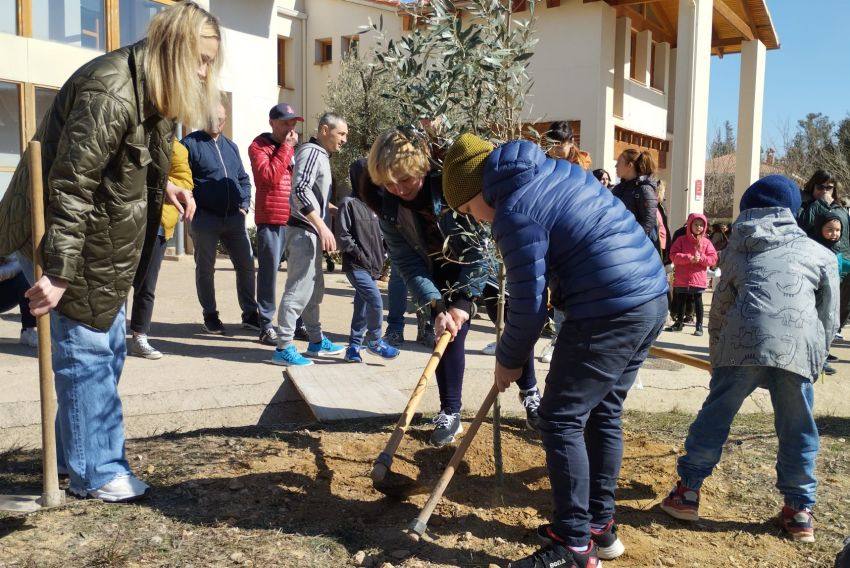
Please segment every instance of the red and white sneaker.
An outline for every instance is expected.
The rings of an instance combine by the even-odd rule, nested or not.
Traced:
[[[779,525],[790,535],[794,541],[806,543],[812,543],[815,541],[814,534],[814,517],[810,509],[806,508],[798,509],[793,508],[786,505],[782,509],[778,517]]]
[[[679,481],[677,481],[677,485],[661,503],[660,508],[670,516],[683,521],[696,521],[700,519],[698,513],[700,497],[700,491],[688,488]]]

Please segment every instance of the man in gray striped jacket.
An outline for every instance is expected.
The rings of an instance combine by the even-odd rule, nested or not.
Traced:
[[[271,360],[274,364],[289,366],[305,366],[313,363],[299,352],[293,343],[297,318],[302,317],[309,336],[307,356],[340,355],[345,347],[333,343],[323,334],[320,321],[320,305],[323,299],[324,283],[322,268],[322,252],[336,250],[334,235],[330,227],[329,206],[331,183],[330,155],[339,151],[347,140],[348,128],[345,120],[339,115],[327,112],[320,118],[316,137],[298,147],[295,154],[290,205],[291,210],[286,239],[287,279],[283,296],[280,303],[278,318],[279,329],[278,344]]]

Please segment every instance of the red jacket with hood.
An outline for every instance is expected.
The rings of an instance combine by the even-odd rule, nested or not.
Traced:
[[[255,203],[255,224],[287,225],[290,214],[290,199],[293,157],[296,149],[288,143],[277,144],[271,137],[270,133],[263,133],[255,138],[249,148],[249,156],[252,168],[256,190]]]
[[[706,269],[717,264],[718,258],[717,253],[709,238],[705,234],[705,230],[708,226],[707,219],[702,213],[691,213],[687,219],[685,235],[677,238],[671,247],[669,256],[675,268],[674,277],[674,288],[685,287],[706,288],[708,283]],[[698,219],[702,220],[704,228],[700,238],[695,237],[692,231],[692,223]],[[693,263],[692,258],[699,251],[700,260]]]

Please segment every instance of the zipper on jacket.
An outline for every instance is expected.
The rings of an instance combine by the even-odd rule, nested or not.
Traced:
[[[230,200],[229,199],[229,190],[227,182],[228,176],[227,168],[224,162],[223,157],[219,148],[217,139],[213,139],[214,145],[221,163],[225,176],[225,187],[227,203],[225,213],[225,217],[227,217],[229,213]]]

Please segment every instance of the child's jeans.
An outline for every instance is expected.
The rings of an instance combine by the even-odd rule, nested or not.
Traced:
[[[678,459],[678,473],[684,485],[692,489],[699,489],[719,461],[733,421],[743,402],[757,387],[762,386],[769,390],[774,411],[774,426],[778,437],[777,474],[777,486],[787,505],[796,509],[813,507],[816,500],[815,462],[819,447],[818,431],[812,413],[814,398],[813,383],[801,376],[779,368],[759,366],[723,367],[714,369],[708,396],[690,429],[685,445],[686,454]]]
[[[364,335],[368,335],[366,340],[375,340],[380,339],[383,321],[383,307],[381,295],[376,283],[368,272],[364,270],[355,270],[344,273],[355,290],[350,336],[349,342],[351,346],[362,346]]]

